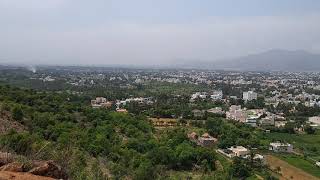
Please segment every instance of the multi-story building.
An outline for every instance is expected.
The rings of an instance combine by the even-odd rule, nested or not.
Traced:
[[[211,99],[216,100],[221,100],[223,97],[223,92],[220,90],[215,90],[211,96]]]
[[[256,93],[252,91],[246,91],[248,92],[243,92],[243,100],[248,101],[256,100],[257,98],[257,93]]]

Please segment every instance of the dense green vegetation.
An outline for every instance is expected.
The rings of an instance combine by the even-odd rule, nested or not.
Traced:
[[[66,168],[71,178],[78,179],[87,177],[102,178],[105,171],[110,171],[114,178],[131,177],[135,179],[147,179],[159,177],[168,170],[189,170],[193,169],[195,165],[205,172],[210,172],[215,170],[215,153],[211,150],[197,146],[186,139],[186,132],[182,129],[175,129],[168,132],[157,137],[154,136],[154,129],[145,117],[118,113],[100,109],[94,109],[86,106],[85,99],[75,95],[65,94],[60,94],[19,89],[6,86],[0,86],[0,95],[1,109],[2,113],[7,113],[11,112],[13,119],[21,123],[26,127],[27,131],[19,133],[12,131],[7,134],[0,137],[0,142],[1,148],[12,151],[30,158],[43,159],[53,159]]]

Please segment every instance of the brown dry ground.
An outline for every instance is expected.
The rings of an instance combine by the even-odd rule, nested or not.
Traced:
[[[52,178],[48,177],[38,176],[28,173],[11,172],[5,171],[0,171],[0,180],[55,180]]]
[[[280,180],[319,180],[319,178],[313,176],[300,169],[297,168],[278,158],[274,156],[270,155],[267,155],[266,157],[268,164],[272,170],[274,170],[278,167],[282,168],[280,174],[281,172]]]

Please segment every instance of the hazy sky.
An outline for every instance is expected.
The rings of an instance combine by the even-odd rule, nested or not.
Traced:
[[[214,60],[224,58],[240,56],[276,48],[292,50],[301,49],[320,54],[320,0],[167,0],[0,0],[0,63],[9,63],[74,64],[146,64],[150,65],[201,60]]]

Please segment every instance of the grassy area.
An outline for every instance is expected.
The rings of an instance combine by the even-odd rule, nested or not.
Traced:
[[[279,157],[283,160],[294,166],[307,172],[312,175],[320,178],[320,168],[315,166],[315,164],[310,162],[311,161],[306,160],[299,156],[293,155],[281,155],[277,157]]]
[[[273,133],[265,134],[265,139],[261,140],[265,143],[267,143],[273,141],[277,141],[279,140],[288,142],[292,144],[293,144],[295,150],[298,152],[308,156],[315,160],[320,160],[320,131],[318,130],[315,135],[303,134],[298,134],[278,133]]]
[[[315,172],[313,170],[307,169],[310,168],[314,169],[300,159],[287,159],[279,155],[267,155],[266,158],[271,170],[275,171],[279,171],[276,169],[280,168],[280,174],[283,178],[288,179],[292,179],[311,180],[318,180],[318,173],[314,174]],[[298,167],[290,163],[294,163],[300,167]],[[303,168],[304,165],[307,165],[307,167]],[[296,161],[295,163],[293,162]]]

